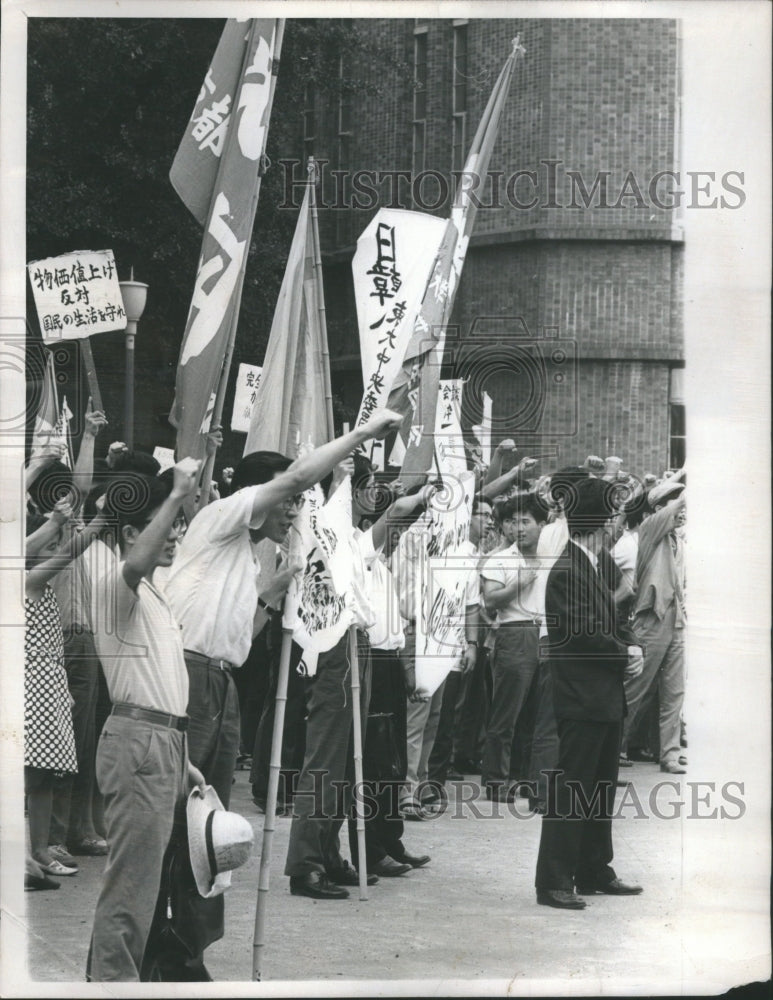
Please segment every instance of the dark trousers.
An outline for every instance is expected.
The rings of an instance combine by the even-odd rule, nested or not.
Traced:
[[[290,803],[298,776],[302,767],[305,751],[305,723],[306,703],[304,679],[296,671],[303,650],[294,642],[291,647],[281,758],[281,767],[279,779],[278,804],[285,805]],[[280,632],[280,646],[270,648],[269,684],[254,742],[250,779],[254,797],[264,804],[267,799],[270,768],[271,749],[275,717],[281,643]]]
[[[73,700],[72,717],[78,771],[76,775],[69,774],[55,780],[50,835],[50,843],[75,845],[91,829],[91,795],[95,777],[96,735],[95,731],[99,662],[91,633],[84,630],[65,632],[64,647],[65,666],[69,691]]]
[[[315,676],[307,680],[308,704],[305,756],[293,803],[293,816],[285,872],[289,876],[301,876],[314,872],[329,872],[344,865],[340,850],[340,828],[351,807],[354,773],[353,760],[351,667],[347,632],[333,649],[320,655]],[[358,656],[360,679],[360,704],[363,734],[365,739],[370,687],[370,653],[367,638],[358,631]]]
[[[463,761],[478,762],[482,757],[491,699],[491,688],[489,650],[479,647],[476,662],[468,684],[466,698],[459,722],[458,736],[453,756]]]
[[[403,668],[397,652],[373,649],[371,653],[372,664],[371,691],[369,716],[381,714],[388,717],[395,744],[391,747],[382,739],[376,746],[377,734],[386,732],[386,727],[378,729],[375,725],[369,725],[366,737],[366,752],[364,756],[364,777],[367,794],[371,801],[371,811],[365,818],[366,841],[366,864],[369,869],[388,855],[397,860],[406,853],[402,840],[405,826],[398,812],[399,786],[406,773],[407,757],[406,739],[407,707]],[[349,840],[352,863],[359,868],[359,857],[355,819],[349,818]],[[390,775],[386,780],[381,780],[384,774]]]
[[[491,711],[489,716],[483,763],[482,783],[507,783],[510,777],[512,747],[517,725],[526,726],[526,720],[521,718],[530,695],[538,663],[538,626],[531,624],[510,623],[501,625],[497,632],[492,661],[493,686]],[[527,732],[525,742],[530,746],[532,732]]]
[[[558,722],[559,749],[558,772],[548,791],[548,812],[543,816],[535,883],[538,890],[572,890],[575,884],[582,886],[606,884],[616,877],[613,867],[612,824],[621,736],[621,722],[596,722],[561,718]]]
[[[184,800],[176,812],[173,832],[164,859],[164,870],[173,872],[174,886],[168,890],[162,885],[145,956],[143,975],[153,962],[164,969],[164,980],[185,981],[196,977],[193,970],[203,967],[203,949],[224,936],[224,895],[205,900],[199,895],[191,867],[187,844],[187,825]],[[232,783],[240,737],[240,721],[238,695],[231,672],[186,655],[186,665],[189,677],[188,728],[187,734],[189,759],[203,774],[208,784],[212,785],[226,810],[229,806]],[[155,954],[166,947],[160,933],[165,924],[167,890],[177,903],[181,912],[175,930],[186,946],[173,954],[164,954],[156,962]]]
[[[247,658],[242,667],[233,672],[233,676],[238,695],[240,714],[240,755],[252,755],[258,727],[268,693],[270,683],[269,666],[271,659],[271,643],[268,637],[273,623],[268,623],[254,640]]]
[[[535,687],[536,709],[528,774],[529,780],[536,786],[536,795],[531,796],[546,805],[547,800],[548,780],[547,773],[557,767],[559,748],[558,734],[554,708],[552,688],[552,675],[549,661],[543,651],[543,644],[540,642],[540,655]]]
[[[457,755],[459,723],[466,699],[471,675],[452,670],[447,676],[443,693],[439,723],[428,765],[428,780],[444,783],[453,758]]]

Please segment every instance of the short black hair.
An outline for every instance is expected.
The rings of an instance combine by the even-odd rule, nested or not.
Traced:
[[[646,515],[652,512],[645,493],[639,493],[629,498],[623,505],[621,511],[625,517],[626,524],[629,529],[633,529],[639,526]]]
[[[119,545],[123,550],[123,527],[128,525],[141,529],[146,525],[151,516],[163,503],[171,493],[171,483],[155,476],[129,471],[112,477],[105,495],[104,513],[117,525]]]
[[[113,473],[134,472],[149,476],[157,476],[160,470],[160,463],[152,454],[140,451],[128,451],[121,453],[117,456],[112,469]]]
[[[544,523],[547,518],[547,512],[535,493],[526,493],[508,499],[499,508],[498,515],[500,522],[524,515],[531,515],[537,523]]]
[[[586,478],[576,484],[570,504],[565,508],[566,517],[570,533],[591,533],[604,526],[607,521],[617,513],[614,491],[609,483],[599,478]]]
[[[565,510],[570,507],[576,494],[577,484],[591,478],[588,469],[580,466],[573,465],[563,467],[550,476],[549,495],[553,503]]]
[[[252,452],[246,455],[240,460],[235,469],[232,481],[231,488],[234,493],[240,489],[250,486],[261,485],[271,481],[277,473],[284,472],[292,464],[292,460],[278,452],[264,450]]]

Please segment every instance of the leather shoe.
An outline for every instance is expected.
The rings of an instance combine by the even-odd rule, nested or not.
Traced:
[[[657,758],[651,751],[646,748],[633,748],[629,747],[627,753],[628,759],[632,761],[650,763],[656,762]]]
[[[596,893],[612,895],[637,895],[643,893],[643,887],[624,883],[617,878],[611,881],[603,884],[591,886],[577,885],[577,891],[582,895],[590,895]]]
[[[686,774],[686,768],[676,761],[669,761],[671,762],[661,763],[659,771],[672,774]]]
[[[393,860],[390,856],[387,855],[378,862],[371,866],[371,872],[380,877],[396,877],[401,876],[412,870],[412,866],[408,863],[404,863]]]
[[[332,869],[327,872],[327,878],[333,883],[339,886],[359,886],[359,872],[345,861],[343,867],[336,869]],[[373,874],[368,874],[366,884],[369,886],[375,885],[378,881],[378,876]]]
[[[580,910],[586,907],[587,903],[572,892],[565,890],[537,890],[537,903],[541,905],[545,905],[557,908]]]
[[[431,858],[429,855],[415,856],[405,852],[399,857],[393,859],[399,863],[407,863],[412,868],[420,868],[430,862]]]
[[[301,876],[290,876],[290,893],[297,896],[305,896],[317,899],[344,899],[349,897],[349,893],[346,889],[332,883],[326,876],[315,871]]]

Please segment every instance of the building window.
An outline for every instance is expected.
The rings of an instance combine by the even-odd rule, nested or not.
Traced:
[[[452,98],[452,169],[459,172],[463,169],[467,152],[466,125],[468,95],[467,90],[468,70],[468,27],[466,23],[454,24],[453,33],[453,75]]]
[[[673,368],[670,374],[669,401],[669,462],[672,469],[679,469],[685,464],[686,454],[686,417],[684,401],[684,368]]]
[[[421,173],[425,169],[426,153],[427,82],[428,78],[427,67],[427,33],[425,29],[414,34],[414,80],[413,103],[412,148],[412,171],[414,175]]]

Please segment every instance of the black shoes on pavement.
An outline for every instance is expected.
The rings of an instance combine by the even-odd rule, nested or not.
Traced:
[[[330,870],[327,874],[328,879],[336,885],[341,886],[351,886],[355,887],[359,886],[359,872],[346,862],[344,864],[340,869]],[[375,885],[378,881],[378,876],[373,874],[368,874],[366,884],[369,886]]]
[[[292,895],[301,896],[306,896],[310,898],[331,900],[349,898],[348,890],[331,882],[327,876],[317,872],[312,872],[302,876],[290,876],[290,891]]]
[[[376,863],[371,866],[371,872],[378,877],[396,877],[401,876],[412,870],[412,865],[406,862],[404,863],[393,860],[390,856],[387,855]]]
[[[537,904],[549,906],[556,908],[579,910],[584,909],[587,905],[585,901],[574,894],[573,892],[565,890],[537,890]]]
[[[429,855],[415,856],[406,852],[401,856],[394,859],[394,860],[400,863],[406,863],[413,868],[420,868],[430,862],[431,859]]]
[[[619,879],[616,878],[607,883],[591,885],[589,886],[578,884],[577,889],[578,893],[582,895],[590,895],[597,893],[612,895],[637,895],[643,893],[643,887],[624,883]]]

